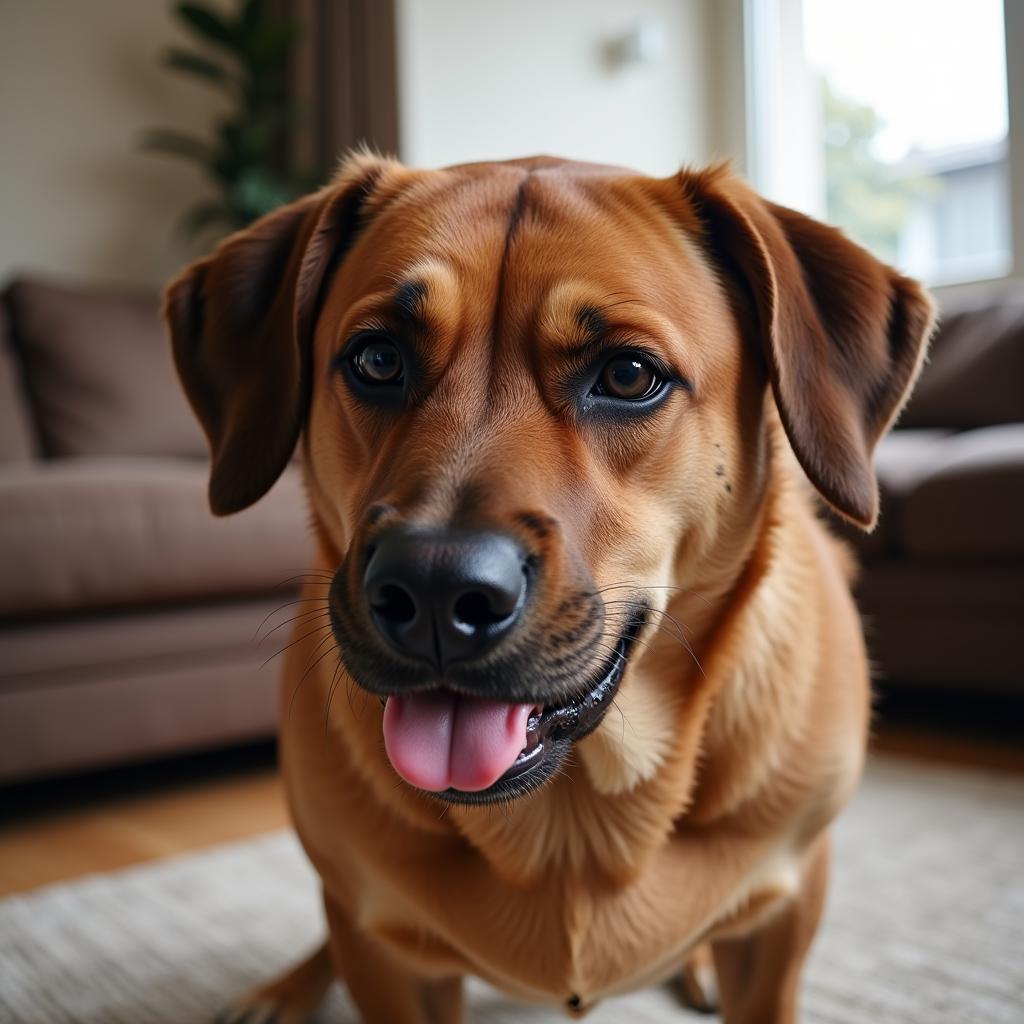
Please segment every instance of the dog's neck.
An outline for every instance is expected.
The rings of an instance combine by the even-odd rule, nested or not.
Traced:
[[[501,808],[458,806],[439,816],[435,803],[410,792],[405,800],[391,790],[388,800],[410,824],[433,832],[458,830],[508,882],[526,886],[548,871],[593,872],[620,882],[636,876],[679,823],[704,824],[723,818],[751,799],[768,780],[771,764],[788,744],[796,709],[782,706],[783,694],[771,692],[772,682],[807,667],[778,665],[791,653],[785,640],[813,627],[806,619],[815,610],[795,606],[787,596],[807,591],[795,577],[815,572],[814,513],[798,475],[786,467],[788,453],[774,448],[771,487],[764,492],[746,533],[728,538],[728,554],[713,551],[702,573],[685,583],[666,607],[665,627],[653,629],[627,683],[599,730],[582,742],[558,777],[533,795]],[[323,565],[339,564],[326,529],[318,529]],[[727,755],[740,743],[752,756],[738,760]],[[779,556],[785,534],[786,558]],[[745,637],[742,647],[733,637]]]
[[[769,782],[772,766],[787,748],[800,717],[771,682],[807,672],[808,666],[789,664],[800,645],[786,643],[814,625],[807,620],[815,611],[794,606],[788,595],[806,592],[795,577],[815,572],[814,513],[792,474],[776,473],[744,555],[731,577],[697,594],[685,590],[666,609],[691,629],[684,649],[673,629],[655,631],[645,655],[635,664],[632,685],[625,687],[599,730],[580,745],[562,775],[533,796],[503,809],[453,808],[449,818],[505,879],[526,886],[553,869],[599,874],[619,883],[636,876],[676,827],[721,821],[751,799]],[[727,755],[741,743],[751,756],[740,760]],[[779,557],[784,532],[788,555]]]

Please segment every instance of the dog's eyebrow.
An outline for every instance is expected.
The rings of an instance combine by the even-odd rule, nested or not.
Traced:
[[[595,305],[588,304],[578,308],[573,318],[582,335],[582,340],[562,348],[563,354],[572,358],[588,358],[604,348],[607,334],[610,328],[610,322],[604,310]]]
[[[392,304],[399,317],[413,326],[423,326],[423,320],[421,306],[428,290],[426,282],[419,280],[410,280],[399,285],[392,298]]]
[[[588,343],[598,340],[608,329],[608,321],[603,311],[595,306],[588,305],[580,308],[577,312],[575,318],[577,324],[583,329]]]

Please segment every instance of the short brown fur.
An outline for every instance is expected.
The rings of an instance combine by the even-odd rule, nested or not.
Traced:
[[[583,1013],[603,997],[667,978],[711,944],[728,1024],[795,1020],[799,969],[816,927],[827,877],[827,826],[858,784],[870,699],[862,633],[848,587],[849,560],[821,524],[809,482],[840,515],[869,528],[878,514],[871,453],[913,386],[933,316],[924,292],[828,227],[760,200],[723,166],[654,181],[628,171],[540,159],[421,172],[369,156],[349,160],[333,185],[231,238],[169,286],[166,308],[182,379],[212,444],[212,507],[222,514],[254,502],[283,470],[299,435],[321,571],[357,586],[346,559],[383,518],[426,524],[482,523],[522,537],[545,563],[545,583],[525,630],[550,663],[574,645],[574,672],[599,664],[628,611],[624,599],[640,591],[653,608],[613,709],[552,782],[503,808],[444,806],[398,781],[381,746],[381,705],[348,677],[323,624],[327,587],[311,579],[283,674],[281,760],[296,827],[324,885],[329,944],[290,976],[240,1001],[232,1020],[271,1007],[282,1023],[305,1019],[333,974],[343,979],[369,1024],[450,1024],[461,1019],[461,977],[475,973],[515,996]],[[563,377],[592,333],[644,341],[688,380],[653,416],[609,425],[585,421],[566,403]],[[352,331],[403,315],[416,320],[425,383],[409,408],[388,415],[355,401],[331,365]],[[604,631],[584,644],[581,602],[593,586],[602,595]]]

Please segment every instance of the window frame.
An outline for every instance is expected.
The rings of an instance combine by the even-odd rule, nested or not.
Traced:
[[[743,135],[722,129],[713,141],[719,152],[730,146],[737,165],[755,188],[771,194],[785,205],[790,194],[795,204],[799,186],[792,190],[781,172],[780,152],[786,152],[790,170],[794,151],[802,161],[822,159],[820,139],[815,132],[816,153],[808,149],[808,133],[799,128],[809,120],[781,115],[803,99],[793,77],[794,61],[785,57],[798,47],[802,55],[800,0],[719,0],[715,22],[720,91],[719,107],[742,117]],[[980,276],[953,283],[936,283],[929,287],[942,300],[983,291],[990,293],[1024,286],[1024,60],[1013,59],[1012,54],[1024,54],[1024,3],[1003,0],[1008,104],[1008,158],[1011,265],[1002,276]],[[800,194],[800,207],[817,216],[824,217],[824,196],[814,197],[808,204],[806,191]]]

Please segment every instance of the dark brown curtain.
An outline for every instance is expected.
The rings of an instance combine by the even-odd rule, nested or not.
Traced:
[[[326,175],[332,173],[340,156],[355,146],[368,145],[385,154],[398,155],[399,140],[395,0],[277,0],[278,11],[301,26],[301,37],[292,71],[292,83],[295,99],[306,115],[292,135],[286,160],[295,170],[318,169]]]

